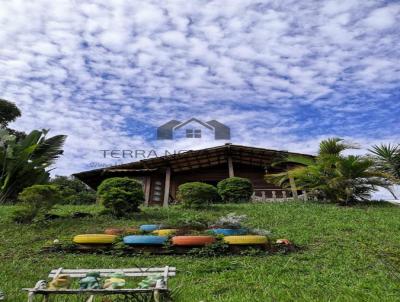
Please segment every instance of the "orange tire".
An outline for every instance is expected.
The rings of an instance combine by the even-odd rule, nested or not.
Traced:
[[[108,228],[104,230],[104,234],[113,235],[117,235],[117,236],[122,234],[124,233],[124,229],[120,228]]]
[[[214,237],[210,236],[174,236],[176,237],[172,237],[172,244],[178,246],[202,246],[214,243],[216,240]]]

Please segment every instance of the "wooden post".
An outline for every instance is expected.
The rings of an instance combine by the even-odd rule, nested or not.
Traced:
[[[147,207],[149,205],[150,195],[151,180],[151,176],[147,176],[145,182],[145,201],[144,205]]]
[[[289,175],[289,180],[292,193],[292,195],[294,199],[298,199],[298,197],[296,185],[293,177]]]
[[[171,168],[169,167],[167,167],[166,171],[165,180],[164,197],[163,203],[163,207],[168,207],[169,196],[170,192],[170,186],[171,172]]]
[[[261,191],[261,196],[263,201],[267,200],[266,199],[266,195],[265,191]]]
[[[307,192],[304,190],[302,191],[303,195],[305,201],[309,201],[308,200]]]
[[[272,193],[272,198],[275,202],[276,200],[276,191],[273,190]]]
[[[234,177],[234,170],[233,165],[232,158],[229,154],[228,159],[228,165],[229,173],[229,177]]]

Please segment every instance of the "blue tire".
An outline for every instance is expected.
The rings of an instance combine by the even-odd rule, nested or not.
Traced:
[[[246,229],[228,229],[219,228],[215,229],[212,229],[211,232],[216,235],[230,236],[239,235],[243,235],[248,233]]]
[[[164,236],[141,235],[140,235],[129,235],[131,236],[126,236],[123,238],[123,242],[128,245],[162,245],[167,241],[168,237]]]
[[[152,232],[161,228],[160,227],[159,225],[151,224],[145,224],[147,225],[142,225],[140,226],[140,230],[144,232]]]

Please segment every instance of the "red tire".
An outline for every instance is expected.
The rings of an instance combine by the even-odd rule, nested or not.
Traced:
[[[210,236],[174,236],[176,237],[172,237],[172,244],[178,246],[202,246],[214,243],[216,240],[214,237]]]
[[[104,230],[104,234],[113,235],[122,235],[124,233],[124,229],[120,228],[108,228]]]

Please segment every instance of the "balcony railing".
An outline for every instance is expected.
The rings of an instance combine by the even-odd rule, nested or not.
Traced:
[[[254,191],[252,197],[252,201],[255,202],[264,202],[279,201],[283,201],[294,200],[293,195],[290,189],[254,189]],[[304,191],[302,191],[302,194],[298,195],[298,199],[307,200],[307,193]]]

